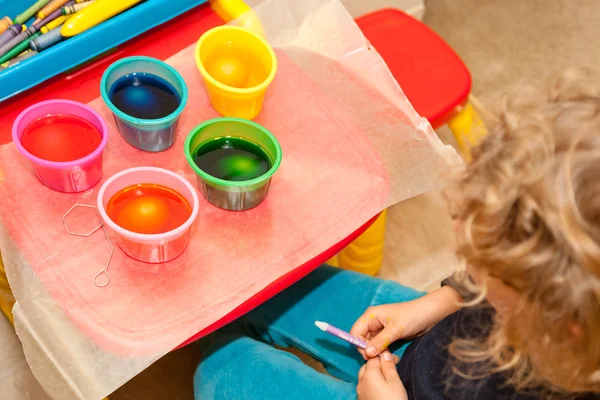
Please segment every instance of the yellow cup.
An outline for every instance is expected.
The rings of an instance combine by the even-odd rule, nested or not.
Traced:
[[[210,102],[215,110],[224,116],[251,119],[255,118],[261,111],[266,91],[273,80],[277,70],[277,60],[274,52],[270,45],[261,37],[243,28],[231,26],[222,26],[211,29],[201,36],[196,45],[195,52],[195,58],[196,64],[204,80]]]

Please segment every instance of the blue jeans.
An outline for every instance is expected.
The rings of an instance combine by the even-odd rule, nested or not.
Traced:
[[[205,339],[203,343],[206,347],[194,378],[195,396],[197,400],[259,400],[281,399],[292,400],[309,398],[314,400],[355,399],[356,395],[357,374],[364,361],[353,346],[318,329],[313,323],[318,320],[326,322],[347,331],[369,306],[409,301],[425,294],[399,284],[328,266],[323,266],[248,314]],[[318,372],[303,363],[298,357],[272,346],[283,348],[295,347],[322,362],[330,376]],[[396,342],[389,348],[400,357],[409,342]]]

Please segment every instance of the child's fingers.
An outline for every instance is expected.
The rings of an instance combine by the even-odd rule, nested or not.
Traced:
[[[384,351],[380,357],[380,365],[381,371],[384,377],[388,383],[392,383],[399,380],[399,376],[395,366],[394,357],[389,351]]]
[[[382,374],[380,362],[380,358],[376,356],[376,358],[369,359],[366,364],[365,375],[368,375],[372,378],[378,376],[382,376]]]
[[[359,381],[363,377],[366,370],[366,364],[364,364],[359,370],[358,377]]]
[[[395,339],[395,333],[392,328],[392,327],[388,326],[385,328],[371,339],[367,348],[365,350],[368,357],[374,357],[378,355],[386,349]]]
[[[359,353],[363,358],[365,360],[369,359],[368,358],[366,355],[365,350],[361,348],[357,347],[357,349]],[[364,341],[368,341],[368,338],[364,337],[360,335],[356,335],[356,337]]]
[[[359,336],[366,337],[369,332],[376,331],[383,328],[383,326],[380,322],[378,317],[373,311],[367,310],[354,324],[349,333],[355,336]]]

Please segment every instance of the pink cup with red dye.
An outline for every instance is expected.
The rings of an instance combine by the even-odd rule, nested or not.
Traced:
[[[129,256],[137,260],[149,263],[161,263],[169,261],[181,255],[187,247],[190,239],[192,226],[199,213],[199,200],[195,189],[186,179],[175,173],[165,169],[153,167],[136,167],[119,172],[107,180],[100,188],[97,200],[97,208],[104,223],[115,232],[118,245]],[[174,229],[164,233],[156,234],[145,234],[133,232],[123,228],[110,218],[107,212],[107,205],[113,196],[124,189],[138,184],[153,184],[160,185],[175,191],[185,198],[191,207],[192,211],[188,219],[181,225]]]
[[[50,100],[34,104],[21,112],[14,122],[12,129],[12,138],[19,152],[23,154],[33,165],[36,175],[42,184],[56,191],[67,193],[81,192],[89,189],[96,185],[102,177],[102,157],[108,138],[108,127],[100,115],[88,106],[78,102],[67,100]],[[86,154],[80,154],[80,158],[67,161],[52,161],[33,154],[24,147],[22,139],[25,132],[31,124],[50,117],[77,118],[77,122],[82,120],[91,129],[96,129],[100,136],[98,145]],[[69,141],[65,141],[67,147],[64,151],[68,151]]]

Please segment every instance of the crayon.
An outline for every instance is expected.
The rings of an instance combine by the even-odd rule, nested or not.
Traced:
[[[34,51],[29,50],[27,51],[22,53],[17,57],[14,58],[9,61],[7,67],[11,67],[25,60],[38,54],[38,53]]]
[[[349,343],[364,350],[368,346],[367,342],[333,326],[327,323],[319,321],[315,321],[315,325],[320,329]]]
[[[63,26],[61,33],[63,37],[72,37],[97,25],[128,9],[142,1],[143,0],[101,0],[99,1],[95,1],[93,4],[79,12],[67,21]]]
[[[50,3],[45,6],[38,12],[37,17],[41,19],[43,19],[56,10],[59,9],[69,2],[69,0],[52,0]]]
[[[34,51],[40,52],[52,46],[57,43],[58,43],[64,39],[60,33],[60,26],[55,28],[46,34],[35,38],[29,41],[29,47]]]
[[[16,46],[20,44],[23,41],[27,39],[31,36],[37,31],[31,30],[31,26],[30,28],[23,31],[22,32],[0,47],[0,57],[3,56]]]
[[[30,47],[30,38],[26,38],[7,52],[2,56],[0,58],[0,64],[10,60],[15,57],[19,55]],[[42,33],[36,33],[31,36],[32,39],[40,35]]]
[[[87,2],[75,4],[72,4],[62,8],[61,11],[64,16],[73,14],[87,7],[92,4],[93,4],[93,1],[89,1]]]
[[[15,25],[11,25],[6,31],[0,34],[0,46],[1,46],[8,42],[13,38],[21,33],[24,29],[24,25],[16,24]]]
[[[13,24],[11,19],[9,17],[5,17],[0,20],[0,33],[4,32],[7,29]]]
[[[92,1],[94,0],[75,0],[76,3],[82,3]]]
[[[46,17],[38,22],[39,23],[35,23],[28,29],[34,32],[38,31],[42,26],[46,25],[57,18],[62,16],[62,13],[60,9],[54,11]]]
[[[68,15],[61,15],[61,16],[53,20],[46,25],[40,28],[40,31],[45,34],[57,27],[61,25],[69,19],[71,17]]]
[[[22,24],[34,15],[51,0],[39,0],[35,2],[35,3],[22,13],[18,15],[15,19],[15,23],[18,24]]]

